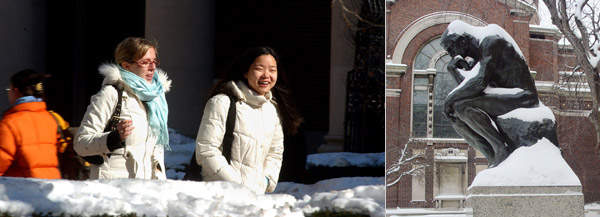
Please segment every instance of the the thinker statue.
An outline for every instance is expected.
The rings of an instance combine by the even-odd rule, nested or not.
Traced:
[[[443,34],[441,44],[452,58],[447,67],[450,73],[459,85],[453,91],[449,93],[444,102],[444,117],[451,121],[455,130],[472,146],[481,152],[487,159],[491,167],[495,167],[503,161],[517,148],[523,146],[531,146],[544,136],[558,147],[554,117],[551,111],[540,102],[529,68],[519,48],[510,35],[500,27],[494,24],[483,27],[475,27],[460,21],[453,21]],[[530,113],[536,114],[533,119],[527,117]]]

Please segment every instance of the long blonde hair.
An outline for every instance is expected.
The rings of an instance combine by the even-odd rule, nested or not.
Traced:
[[[156,44],[151,42],[148,40],[142,38],[132,37],[128,37],[118,44],[115,50],[114,57],[116,63],[120,65],[124,62],[128,62],[129,63],[134,62],[142,58],[147,52],[150,48],[154,48],[157,58],[158,56],[158,52]]]

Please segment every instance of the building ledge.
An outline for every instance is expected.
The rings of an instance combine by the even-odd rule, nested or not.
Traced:
[[[387,63],[386,66],[386,76],[401,76],[406,73],[407,67],[407,65],[405,64],[399,64],[391,63]]]
[[[554,28],[544,27],[537,25],[530,25],[529,28],[530,28],[529,31],[530,34],[534,34],[550,36],[554,37],[557,39],[558,39],[562,38],[562,34],[558,29]]]
[[[385,96],[395,97],[399,97],[401,94],[402,90],[400,89],[387,89],[386,87],[385,92]]]

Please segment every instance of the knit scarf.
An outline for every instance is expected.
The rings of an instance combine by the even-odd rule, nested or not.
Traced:
[[[119,66],[120,74],[123,80],[135,93],[142,102],[145,102],[148,108],[149,124],[152,131],[152,135],[157,135],[157,145],[161,145],[165,147],[166,150],[170,150],[168,129],[167,125],[168,115],[168,105],[165,96],[165,90],[162,84],[158,79],[158,72],[155,70],[152,83],[148,83],[145,79]]]

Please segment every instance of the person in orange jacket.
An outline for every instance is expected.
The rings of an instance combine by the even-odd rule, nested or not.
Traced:
[[[49,75],[37,73],[36,71],[29,69],[25,69],[14,74],[11,78],[9,88],[7,88],[9,101],[12,107],[3,113],[3,117],[0,121],[0,175],[14,177],[26,177],[50,179],[57,179],[61,178],[60,172],[58,166],[57,149],[56,145],[58,137],[57,130],[57,123],[47,110],[46,104],[43,100],[44,93],[42,84],[42,80],[48,77]]]

